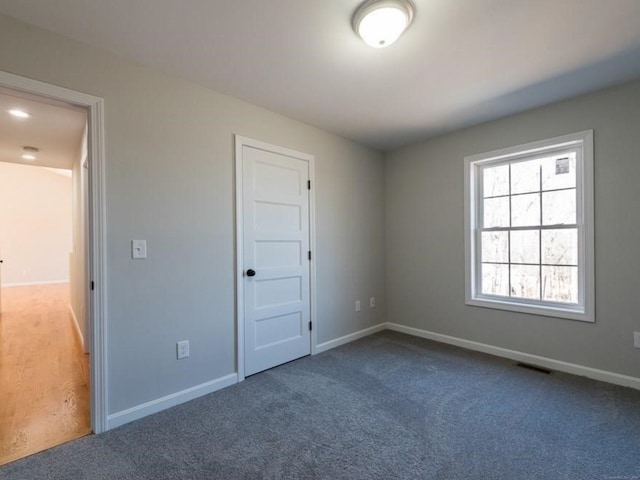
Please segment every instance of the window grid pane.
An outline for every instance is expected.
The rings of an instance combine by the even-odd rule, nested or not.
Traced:
[[[540,300],[540,269],[539,265],[521,265],[511,264],[511,276],[510,293],[512,297]]]
[[[542,270],[543,286],[543,300],[573,304],[578,303],[578,267],[557,266],[549,267],[544,266]]]
[[[521,226],[536,226],[540,225],[540,216],[541,212],[540,203],[540,193],[534,193],[530,194],[511,195],[511,227]]]
[[[576,189],[567,189],[565,190],[560,190],[546,191],[542,193],[542,225],[576,224]]]
[[[496,167],[488,167],[483,170],[483,198],[489,198],[499,196],[504,196],[509,194],[508,186],[509,184],[509,165],[501,165]]]
[[[483,263],[482,266],[481,289],[482,293],[488,295],[495,295],[507,297],[509,296],[509,264],[501,264]]]

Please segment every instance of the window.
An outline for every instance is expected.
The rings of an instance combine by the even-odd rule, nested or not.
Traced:
[[[593,131],[587,131],[465,158],[465,218],[466,304],[594,322],[593,156]]]

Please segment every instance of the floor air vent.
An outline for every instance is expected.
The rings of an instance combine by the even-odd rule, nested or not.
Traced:
[[[547,374],[551,374],[552,372],[551,370],[541,367],[533,365],[518,362],[520,363],[515,364],[519,367],[535,371],[541,373]]]

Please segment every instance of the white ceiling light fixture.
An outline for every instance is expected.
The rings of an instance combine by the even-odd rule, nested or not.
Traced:
[[[409,0],[367,0],[355,12],[352,23],[355,31],[367,44],[375,48],[383,48],[388,46],[395,42],[412,22],[414,14],[414,8],[412,4]]]
[[[36,147],[28,146],[24,146],[23,148],[23,152],[24,152],[21,156],[22,159],[30,161],[36,160],[36,158],[37,158],[35,154],[39,152],[39,149]]]

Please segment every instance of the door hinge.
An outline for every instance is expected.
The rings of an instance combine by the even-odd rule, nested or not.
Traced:
[[[311,180],[308,180],[307,184],[308,188],[308,190],[311,190]]]
[[[309,321],[309,331],[312,331],[312,323],[313,322]]]
[[[311,251],[308,251],[308,260],[311,261],[312,257]]]
[[[94,283],[94,281],[91,281],[91,284],[90,288],[93,292],[95,286]]]

